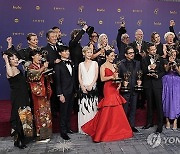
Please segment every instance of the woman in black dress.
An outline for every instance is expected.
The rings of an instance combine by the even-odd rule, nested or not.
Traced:
[[[24,112],[25,108],[25,107],[29,106],[29,101],[28,90],[25,77],[24,77],[22,72],[18,69],[18,65],[19,65],[18,59],[15,53],[5,52],[7,53],[3,54],[3,58],[6,64],[6,71],[8,80],[10,85],[11,91],[11,99],[12,107],[10,120],[11,126],[11,136],[14,136],[14,146],[18,147],[21,149],[27,148],[26,147],[26,145],[24,143],[24,137],[26,134],[24,133],[28,133],[31,134],[32,132],[32,118],[31,113],[27,112]],[[28,114],[30,119],[27,119],[31,122],[28,124],[27,123],[26,115]],[[26,122],[24,121],[26,118]],[[25,130],[26,128],[26,132]]]

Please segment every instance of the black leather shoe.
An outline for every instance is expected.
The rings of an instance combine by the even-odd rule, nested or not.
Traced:
[[[131,127],[132,131],[135,132],[139,132],[135,127]]]
[[[70,138],[67,134],[63,133],[62,132],[61,137],[65,140],[70,140]]]
[[[153,127],[153,124],[148,124],[143,127],[141,128],[144,129],[150,129],[148,128]]]
[[[157,128],[156,133],[162,133],[162,126],[161,128]]]
[[[74,134],[75,132],[71,130],[68,130],[67,133]]]

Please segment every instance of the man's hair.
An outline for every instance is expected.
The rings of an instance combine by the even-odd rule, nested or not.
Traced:
[[[59,27],[55,26],[51,28],[53,29],[51,30],[57,29],[61,29]]]
[[[125,49],[125,54],[126,54],[129,52],[127,51],[134,48],[131,46],[127,46]]]
[[[34,33],[28,33],[26,38],[29,42],[30,41],[32,36],[38,36]]]
[[[147,46],[147,50],[151,49],[149,48],[156,45],[152,44],[154,43],[148,43]]]
[[[53,29],[49,29],[51,30],[48,30],[46,34],[46,38],[49,38],[50,33],[55,33]]]
[[[61,45],[59,46],[58,46],[57,50],[58,52],[62,52],[66,50],[69,50],[69,47],[65,45]]]

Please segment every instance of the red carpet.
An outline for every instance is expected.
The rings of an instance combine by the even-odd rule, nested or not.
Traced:
[[[1,100],[0,103],[0,137],[3,137],[10,136],[10,122],[9,122],[11,111],[11,105],[10,101],[5,100]],[[138,109],[136,113],[136,126],[143,126],[146,122],[146,110],[144,109]],[[73,131],[77,131],[78,130],[77,121],[77,114],[72,114],[71,123],[71,128]],[[59,118],[54,118],[52,122],[53,122],[53,132],[56,133],[60,132],[59,127]]]

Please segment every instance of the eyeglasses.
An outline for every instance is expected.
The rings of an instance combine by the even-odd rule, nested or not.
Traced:
[[[136,53],[134,52],[128,52],[130,53],[126,53],[130,55]]]

